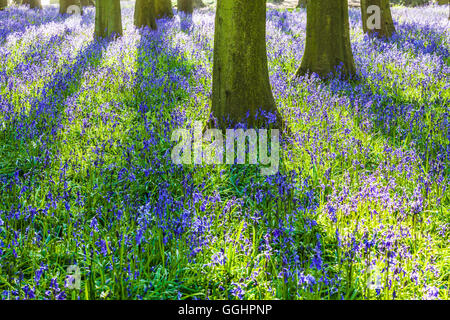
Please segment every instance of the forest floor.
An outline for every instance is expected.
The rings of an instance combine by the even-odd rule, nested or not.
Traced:
[[[270,8],[279,9],[296,8],[298,3],[298,0],[284,0],[284,1],[280,3],[276,3],[275,1],[268,1],[267,6]],[[360,5],[360,1],[358,0],[349,0],[349,6],[352,7],[359,7]],[[204,0],[204,3],[208,5],[209,6],[213,6],[215,1],[211,0]]]
[[[82,16],[60,15],[56,4],[39,11],[11,6],[0,12],[0,299],[109,299],[211,299],[289,300],[384,299],[450,299],[450,130],[449,111],[450,37],[447,16],[449,7],[428,6],[419,8],[392,7],[397,34],[391,39],[369,38],[363,34],[360,9],[349,9],[349,33],[357,75],[349,81],[337,76],[323,81],[314,74],[292,79],[304,56],[307,18],[305,10],[267,10],[266,44],[269,79],[276,105],[292,133],[284,135],[279,150],[279,173],[262,177],[259,165],[178,165],[172,159],[175,134],[191,132],[196,121],[209,121],[214,61],[215,13],[212,9],[196,11],[192,18],[159,19],[157,31],[134,28],[134,2],[121,2],[123,37],[102,40],[94,38],[95,8],[87,8]]]

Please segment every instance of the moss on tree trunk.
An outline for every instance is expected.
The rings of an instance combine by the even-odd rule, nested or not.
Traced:
[[[306,8],[307,6],[307,4],[308,0],[299,0],[297,6],[297,8]]]
[[[156,19],[160,19],[165,17],[170,18],[174,17],[173,16],[173,12],[172,7],[171,0],[155,0],[155,13]]]
[[[82,14],[82,8],[81,1],[79,0],[60,0],[60,8],[59,12],[60,14],[64,14],[68,13],[69,14],[75,13],[76,12],[71,10],[72,8],[69,7],[73,6],[77,6],[79,9],[80,14]],[[71,9],[69,10],[68,10],[69,8]],[[77,9],[73,8],[74,9],[76,10]]]
[[[249,127],[256,127],[259,121],[255,121],[255,116],[258,109],[268,111],[273,114],[277,114],[276,108],[269,81],[266,46],[266,0],[217,0],[215,24],[214,57],[212,99],[212,115],[217,118],[219,128],[224,129],[228,123],[228,119],[233,123],[245,121]],[[249,118],[244,120],[248,114]]]
[[[302,62],[300,67],[296,73],[296,77],[309,72],[316,72],[320,77],[325,77],[336,70],[336,67],[341,66],[341,71],[343,76],[349,76],[355,74],[355,69],[354,60],[351,48],[349,30],[348,0],[316,0],[308,2],[307,15],[306,45]]]
[[[95,1],[93,0],[81,0],[81,3],[82,7],[93,6],[95,6]]]
[[[22,3],[22,5],[27,5],[31,8],[29,9],[42,9],[42,7],[41,0],[23,0]]]
[[[193,1],[191,0],[178,0],[177,2],[177,6],[178,10],[187,14],[192,14],[193,12]]]
[[[154,0],[136,0],[134,15],[134,23],[137,28],[145,27],[146,26],[156,31],[157,27],[155,16],[155,7]]]
[[[361,9],[363,29],[365,33],[369,34],[371,36],[376,36],[380,38],[389,38],[395,33],[395,29],[391,13],[390,7],[389,0],[361,0]],[[374,12],[371,7],[371,6],[376,6]],[[379,17],[375,16],[379,13]],[[378,25],[376,23],[379,18]]]
[[[121,13],[120,0],[96,0],[95,26],[95,36],[101,38],[105,38],[109,37],[113,35],[121,36],[123,32],[122,29],[122,24]]]

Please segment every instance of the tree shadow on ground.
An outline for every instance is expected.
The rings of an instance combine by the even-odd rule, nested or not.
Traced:
[[[353,115],[358,125],[364,132],[385,137],[391,147],[398,148],[404,147],[413,148],[424,162],[425,168],[442,172],[442,165],[447,166],[450,162],[446,141],[450,130],[448,123],[448,109],[449,95],[433,95],[427,90],[420,88],[421,92],[414,92],[417,88],[412,88],[410,93],[394,85],[374,82],[374,79],[360,78],[347,83],[343,89],[341,85],[329,86],[330,91],[334,94],[347,96]]]
[[[11,33],[23,32],[30,27],[37,27],[54,22],[61,22],[65,20],[70,16],[66,15],[58,15],[58,8],[54,7],[47,7],[42,10],[27,9],[24,7],[9,7],[4,10],[0,11],[0,45],[4,42]]]
[[[372,71],[370,76],[363,76],[348,82],[327,81],[330,91],[334,94],[343,95],[347,97],[355,115],[363,130],[386,137],[390,144],[395,147],[412,146],[419,154],[424,162],[449,163],[448,147],[445,143],[449,136],[448,115],[448,105],[450,96],[446,94],[445,88],[437,88],[428,81],[437,81],[442,85],[445,74],[426,75],[418,72],[416,78],[408,79],[405,71],[393,65],[377,65],[384,70]],[[396,46],[400,52],[413,55],[411,59],[434,55],[441,59],[443,67],[449,64],[450,51],[444,42],[443,35],[430,26],[419,26],[409,22],[396,24],[397,33],[389,39],[375,39],[370,43],[382,52],[386,50],[385,46]],[[403,81],[412,82],[405,85]],[[390,79],[391,76],[397,80]]]
[[[158,111],[160,116],[164,115],[168,121],[170,118],[170,113],[177,104],[188,99],[189,95],[187,91],[189,84],[190,73],[194,67],[193,63],[186,58],[180,48],[172,45],[165,29],[167,21],[158,20],[159,29],[155,31],[148,28],[140,28],[141,38],[137,47],[136,72],[134,84],[134,100],[132,103],[136,105],[140,112],[143,114],[149,111]]]
[[[58,70],[44,86],[36,97],[29,98],[29,111],[24,106],[20,112],[14,112],[15,107],[12,102],[1,97],[2,107],[2,113],[9,115],[0,134],[0,140],[3,141],[0,151],[0,175],[6,175],[10,176],[19,171],[23,174],[31,170],[35,171],[39,167],[47,168],[52,158],[52,147],[57,139],[58,132],[62,127],[63,111],[66,99],[78,91],[81,87],[83,74],[88,68],[94,68],[100,64],[105,47],[108,41],[92,41],[77,54],[70,66],[64,65]]]
[[[443,35],[428,25],[422,26],[417,26],[415,23],[404,22],[396,25],[396,34],[391,39],[385,40],[389,43],[397,43],[398,49],[407,52],[411,52],[417,55],[436,54],[443,57],[445,59],[450,56],[449,48],[443,42]]]

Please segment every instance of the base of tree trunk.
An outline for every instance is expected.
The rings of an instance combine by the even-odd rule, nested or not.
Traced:
[[[172,18],[173,16],[173,12],[172,7],[171,0],[155,0],[155,15],[156,19],[167,18]]]
[[[216,121],[211,124],[220,129],[232,128],[234,124],[245,123],[250,128],[258,128],[269,127],[281,129],[281,117],[276,107],[269,80],[265,34],[266,28],[266,0],[243,1],[229,0],[222,0],[217,3],[215,26],[213,79],[212,100],[212,116]],[[271,125],[267,119],[270,114],[273,121]]]
[[[29,9],[42,9],[42,7],[41,0],[23,0],[22,3],[22,5],[27,5],[31,8]]]
[[[192,14],[193,12],[193,0],[178,0],[177,3],[177,8],[179,12],[183,12],[186,14]]]
[[[136,0],[134,15],[134,23],[137,28],[148,27],[156,31],[157,27],[155,16],[155,11],[154,0]]]
[[[95,38],[109,38],[112,36],[121,36],[123,33],[122,25],[121,12],[120,0],[96,0],[95,26]]]
[[[297,8],[306,8],[307,6],[307,4],[308,0],[299,0],[297,6]]]
[[[354,75],[356,71],[355,68],[353,54],[351,49],[349,29],[348,0],[316,0],[308,2],[307,15],[307,25],[305,50],[301,65],[296,73],[296,77],[304,75],[308,73],[315,73],[324,78],[335,72],[338,67],[342,77],[348,77]]]

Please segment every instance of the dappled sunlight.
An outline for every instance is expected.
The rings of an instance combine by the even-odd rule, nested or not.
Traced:
[[[158,30],[136,29],[133,24],[133,6],[126,4],[122,9],[123,37],[99,40],[94,38],[94,8],[87,9],[83,16],[56,17],[56,8],[46,7],[40,19],[20,8],[10,9],[16,21],[29,22],[15,32],[0,32],[0,231],[0,265],[12,266],[11,274],[22,272],[23,284],[33,288],[33,294],[46,299],[126,299],[406,299],[449,298],[447,269],[449,225],[449,139],[448,104],[449,43],[446,7],[392,8],[397,34],[393,39],[370,39],[362,33],[359,9],[350,9],[350,36],[358,75],[350,80],[320,79],[314,74],[293,79],[305,49],[306,10],[268,10],[266,39],[270,82],[277,107],[291,129],[282,138],[280,173],[263,177],[256,165],[197,164],[177,165],[171,160],[172,132],[178,128],[192,129],[194,121],[208,122],[211,110],[214,34],[214,12],[206,8],[191,15],[158,20]],[[81,267],[85,292],[66,288],[61,270],[72,264]],[[0,298],[9,299],[19,295],[0,281]],[[374,269],[383,275],[381,283],[368,287]]]

